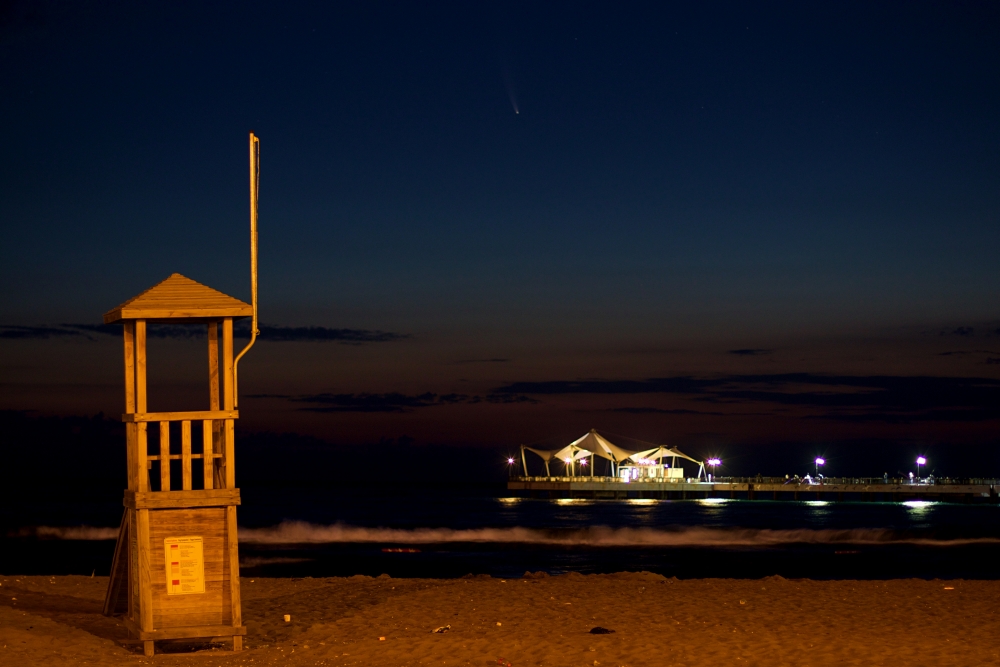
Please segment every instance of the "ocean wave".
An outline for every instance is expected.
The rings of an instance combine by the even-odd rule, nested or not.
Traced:
[[[421,544],[470,543],[525,544],[577,547],[772,547],[797,544],[820,545],[885,545],[902,544],[939,547],[949,547],[982,544],[1000,544],[1000,538],[983,537],[947,539],[917,536],[889,529],[871,528],[843,529],[775,529],[695,527],[641,528],[597,526],[577,529],[547,529],[520,527],[462,529],[436,528],[405,529],[360,527],[345,524],[321,525],[297,521],[287,521],[269,528],[239,528],[239,541],[248,544],[305,544],[336,543]],[[39,526],[18,531],[16,536],[68,540],[116,540],[118,528],[85,526],[63,527]]]
[[[35,537],[43,539],[80,540],[87,541],[116,540],[120,529],[108,527],[76,526],[65,527],[38,526],[20,529],[15,536],[24,537]]]
[[[942,547],[978,544],[1000,544],[1000,538],[975,538],[941,539],[909,536],[889,529],[766,529],[687,527],[663,528],[617,528],[598,526],[572,530],[551,530],[521,527],[464,529],[432,528],[403,529],[358,527],[343,524],[319,525],[304,522],[291,521],[267,528],[240,528],[239,542],[263,544],[346,543],[432,544],[453,543],[488,543],[599,547],[765,547],[797,544],[835,544],[870,545],[905,544]]]

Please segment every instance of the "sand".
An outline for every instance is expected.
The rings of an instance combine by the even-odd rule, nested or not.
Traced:
[[[189,665],[220,667],[240,665],[510,665],[514,667],[545,665],[935,665],[996,665],[1000,660],[1000,581],[818,581],[769,578],[758,580],[676,580],[645,573],[605,575],[575,575],[502,580],[485,577],[444,580],[375,578],[281,579],[242,578],[244,620],[248,628],[245,651],[234,654],[223,644],[157,644],[157,656],[145,658],[138,647],[126,645],[123,625],[100,614],[107,580],[100,577],[0,577],[0,665]],[[616,631],[610,634],[589,634],[596,625]],[[436,634],[431,631],[448,624],[449,632]]]

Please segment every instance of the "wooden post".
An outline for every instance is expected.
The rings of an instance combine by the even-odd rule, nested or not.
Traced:
[[[202,423],[203,445],[203,469],[204,489],[209,490],[213,488],[214,465],[213,447],[214,420],[204,420]]]
[[[209,378],[210,406],[210,410],[218,410],[220,406],[219,367],[218,332],[218,322],[209,322],[208,327]]]
[[[138,528],[137,541],[139,580],[139,605],[140,629],[145,632],[153,631],[152,585],[150,561],[150,542],[149,509],[140,509],[136,511]],[[144,651],[147,656],[153,656],[153,641],[144,641]]]
[[[191,426],[191,420],[181,420],[181,431],[182,489],[186,491],[192,490]]]
[[[224,410],[234,410],[233,356],[233,318],[224,318],[223,323],[222,360],[223,379],[223,398]],[[223,464],[225,468],[225,488],[235,488],[235,470],[233,450],[234,446],[234,419],[225,419],[224,424],[223,445]]]
[[[227,546],[230,576],[230,596],[232,627],[237,628],[242,627],[238,550],[236,506],[226,506],[227,538]],[[233,650],[239,652],[242,648],[242,635],[233,634]]]
[[[147,412],[146,387],[146,320],[135,320],[135,413],[143,413]],[[135,463],[137,470],[137,484],[135,490],[139,492],[145,492],[149,490],[149,478],[147,462],[148,451],[147,446],[147,422],[136,423],[136,454]]]
[[[159,422],[160,438],[159,448],[160,454],[160,491],[167,491],[171,490],[170,471],[170,434],[169,429],[170,425],[170,421],[163,421]]]
[[[125,412],[130,414],[135,412],[135,352],[134,343],[135,327],[134,322],[126,321],[123,326],[124,334],[125,406]],[[136,460],[135,450],[136,444],[136,431],[134,423],[126,423],[126,447],[128,484],[127,488],[134,491],[137,487]]]
[[[209,360],[210,409],[214,411],[221,408],[221,381],[219,357],[218,322],[211,322],[208,326]],[[210,442],[211,453],[223,453],[222,438],[222,423],[218,421],[212,421],[212,436]],[[213,455],[211,460],[213,484],[204,488],[224,488],[224,479],[221,468],[223,461],[215,459]]]
[[[226,510],[227,528],[227,545],[230,575],[230,595],[232,624],[234,628],[242,626],[240,595],[236,506],[228,506]],[[233,372],[233,318],[224,318],[222,334],[223,405],[225,410],[233,410],[235,401],[235,386]],[[235,477],[234,442],[234,419],[225,419],[224,424],[223,444],[224,443],[225,488],[231,489],[236,488]],[[233,649],[238,652],[242,647],[242,636],[233,634]]]

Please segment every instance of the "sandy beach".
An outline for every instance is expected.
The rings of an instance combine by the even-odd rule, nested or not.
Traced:
[[[371,578],[242,579],[244,619],[248,629],[245,651],[234,654],[223,644],[157,644],[157,656],[145,658],[138,647],[128,645],[123,625],[100,614],[107,579],[99,577],[0,577],[0,664],[7,665],[378,665],[711,665],[990,665],[1000,662],[1000,581],[818,581],[771,578],[752,580],[676,580],[642,572],[625,574],[543,576],[504,580],[482,576],[450,580]],[[609,634],[590,634],[595,625],[615,631]],[[450,625],[448,632],[434,633],[433,629]]]

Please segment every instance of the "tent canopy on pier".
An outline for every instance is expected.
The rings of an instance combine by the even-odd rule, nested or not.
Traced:
[[[544,450],[522,445],[522,460],[524,449],[539,456],[544,461],[547,475],[551,476],[549,462],[554,459],[567,464],[593,456],[601,457],[616,465],[671,458],[681,458],[703,466],[701,462],[673,448],[662,446],[640,451],[630,451],[616,445],[598,433],[595,429],[591,429],[588,433],[560,449],[554,450]],[[523,462],[527,473],[526,461]]]
[[[682,458],[700,465],[702,462],[695,459],[685,454],[674,448],[661,446],[656,448],[645,451],[637,452],[630,457],[632,461],[638,461],[639,459],[656,460],[675,457]]]

